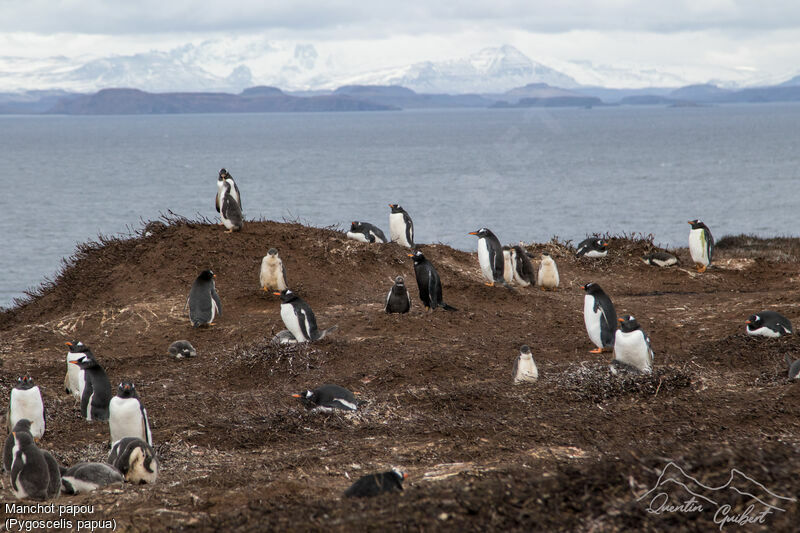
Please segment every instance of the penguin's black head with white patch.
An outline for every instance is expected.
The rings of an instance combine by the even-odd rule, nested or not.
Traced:
[[[410,257],[412,257],[415,264],[421,263],[425,261],[426,259],[424,255],[421,251],[418,250],[413,253],[409,254],[406,254]]]
[[[608,243],[609,244],[607,240],[600,238],[598,238],[594,240],[594,244],[599,248],[604,248],[608,247]]]
[[[389,204],[392,213],[402,213],[406,211],[400,206],[401,205],[396,204]]]
[[[318,394],[311,390],[307,390],[299,394],[293,394],[292,396],[301,400],[302,403],[309,409],[317,406],[318,402]]]
[[[756,315],[751,315],[745,323],[747,324],[747,329],[753,331],[762,327],[763,325],[763,319],[759,315],[755,314]]]
[[[618,317],[619,328],[622,332],[627,333],[640,329],[640,326],[637,320],[631,315],[625,315],[619,318]]]
[[[274,292],[273,295],[280,295],[282,303],[288,303],[298,298],[298,297],[292,290],[287,288],[280,292]]]
[[[16,388],[22,390],[27,390],[33,388],[35,385],[33,378],[27,375],[18,378]]]
[[[698,219],[694,219],[696,220],[691,220],[687,222],[692,226],[692,229],[701,229],[706,227],[704,223]]]
[[[88,357],[85,354],[84,356],[76,360],[69,361],[70,364],[74,364],[85,370],[90,369],[96,367],[100,367],[96,360],[92,357]]]
[[[124,399],[131,398],[139,398],[133,383],[128,381],[124,381],[119,384],[118,389],[117,396]]]
[[[71,342],[64,342],[69,348],[71,353],[84,353],[88,351],[88,347],[81,342],[76,340]]]
[[[391,471],[391,473],[395,475],[401,483],[408,477],[408,474],[395,467],[393,467]]]
[[[212,270],[208,269],[201,272],[198,277],[199,280],[207,281],[211,281],[212,280],[216,277]]]
[[[353,231],[355,232],[360,230],[361,223],[358,221],[352,221],[351,224],[351,231]]]
[[[476,231],[470,232],[469,235],[474,235],[479,237],[480,238],[484,238],[491,234],[491,231],[487,228],[483,227]]]
[[[582,286],[583,287],[581,288],[585,290],[587,294],[594,294],[603,292],[602,288],[597,284],[593,282],[589,282]]]
[[[270,248],[267,253],[271,256],[277,256],[278,254],[278,250],[275,248]]]
[[[219,174],[218,181],[222,181],[226,179],[230,176],[228,172],[225,168],[221,168],[223,169],[220,169]]]
[[[520,348],[520,352],[523,354],[530,354],[531,352],[530,347],[527,345],[522,345]]]

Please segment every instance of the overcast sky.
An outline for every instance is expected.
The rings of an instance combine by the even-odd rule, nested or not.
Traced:
[[[257,35],[279,41],[310,43],[325,51],[360,56],[369,68],[464,56],[484,47],[510,43],[535,60],[548,64],[584,60],[603,65],[634,65],[674,71],[695,79],[713,79],[729,72],[749,72],[787,78],[800,73],[800,0],[509,0],[469,1],[373,0],[361,2],[338,0],[315,1],[119,0],[0,0],[0,55],[25,57],[125,55],[152,50],[168,50],[185,43],[236,36]]]

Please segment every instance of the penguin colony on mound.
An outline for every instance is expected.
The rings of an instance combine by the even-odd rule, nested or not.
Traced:
[[[119,483],[155,483],[159,468],[146,411],[132,382],[122,381],[114,397],[107,374],[90,349],[80,341],[67,342],[65,391],[80,402],[80,415],[88,421],[108,422],[111,447],[106,463],[78,463],[68,468],[60,466],[52,455],[35,444],[44,436],[46,415],[39,388],[30,376],[21,376],[11,393],[6,420],[9,432],[3,451],[3,468],[10,474],[12,491],[16,497],[43,500],[56,497],[61,493],[76,494]],[[618,318],[612,300],[597,283],[584,284],[584,322],[590,340],[596,347],[591,353],[614,352],[609,372],[651,373],[654,354],[647,334],[631,314]],[[529,258],[533,257],[521,245],[503,246],[492,231],[485,227],[469,233],[478,237],[478,261],[487,286],[538,286],[543,290],[558,290],[559,276],[555,260],[544,251],[537,274]],[[347,238],[372,245],[393,242],[411,249],[419,297],[426,311],[438,309],[458,311],[443,301],[441,279],[434,266],[415,245],[413,220],[401,206],[389,203],[389,240],[377,226],[363,221],[352,221]],[[261,261],[259,277],[262,290],[280,297],[280,316],[287,329],[274,336],[273,344],[289,344],[319,341],[337,329],[336,325],[320,331],[310,305],[288,286],[285,267],[277,249],[271,247]],[[202,271],[192,285],[186,303],[192,327],[213,326],[215,318],[222,315],[222,305],[214,281],[216,276],[210,269]],[[309,411],[356,411],[362,404],[350,390],[334,384],[328,384],[294,395]],[[244,222],[239,187],[225,168],[219,171],[215,206],[228,233],[242,230]],[[362,476],[344,493],[347,497],[364,497],[402,490],[407,474],[395,468],[389,471]],[[697,219],[690,222],[689,251],[699,273],[705,272],[712,262],[714,240],[708,227]],[[790,321],[775,311],[762,311],[745,321],[748,335],[775,337],[794,333]],[[513,364],[512,384],[535,383],[540,376],[530,348],[524,344]],[[385,313],[408,314],[412,303],[403,275],[395,277],[384,304]],[[609,241],[591,236],[577,245],[576,258],[605,258],[609,252]],[[666,268],[678,264],[677,256],[656,250],[641,259],[647,264]],[[188,340],[175,341],[168,349],[174,358],[195,357],[197,352]],[[788,379],[800,380],[800,360],[793,361],[787,354]]]

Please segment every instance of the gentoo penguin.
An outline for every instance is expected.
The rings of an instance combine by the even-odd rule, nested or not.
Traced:
[[[516,245],[511,247],[511,257],[514,267],[514,282],[523,287],[536,283],[536,274],[528,256],[522,246]]]
[[[500,283],[504,282],[503,272],[504,266],[503,250],[499,240],[490,229],[484,227],[468,234],[478,236],[478,256],[480,268],[483,275],[487,280],[486,285],[493,286],[495,282]]]
[[[601,258],[607,256],[608,250],[608,242],[607,240],[595,237],[590,237],[580,242],[577,248],[576,257]]]
[[[614,360],[633,368],[642,373],[652,373],[653,355],[649,338],[644,332],[634,317],[629,314],[618,318],[619,328],[616,332],[614,347]],[[612,364],[611,371],[616,374],[616,369]]]
[[[193,283],[186,304],[189,308],[189,316],[193,327],[198,327],[206,325],[212,325],[215,317],[222,314],[222,309],[221,302],[216,290],[214,281],[215,275],[212,270],[205,270],[199,274]]]
[[[515,361],[513,369],[513,381],[514,385],[526,382],[536,382],[538,379],[538,370],[529,347],[530,346],[524,345],[520,348],[520,353]]]
[[[590,282],[582,286],[586,293],[584,300],[584,318],[586,329],[590,339],[597,347],[590,353],[599,353],[612,350],[614,345],[617,323],[616,311],[610,298],[597,283]]]
[[[89,348],[79,341],[74,341],[65,343],[69,348],[66,358],[66,365],[67,369],[65,379],[65,389],[67,393],[71,393],[79,401],[82,393],[83,377],[82,370],[77,366],[69,363],[70,361],[80,359]]]
[[[396,242],[404,247],[415,248],[414,239],[414,232],[413,221],[406,211],[400,206],[396,204],[389,204],[391,211],[389,217],[390,237],[391,241]]]
[[[281,292],[275,292],[274,295],[280,295],[281,299],[281,317],[287,328],[298,342],[304,342],[320,340],[339,327],[336,325],[321,331],[318,328],[315,316],[311,308],[306,302],[290,289],[286,289]]]
[[[224,186],[225,181],[232,186],[231,194],[242,209],[241,196],[238,187],[233,178],[224,167],[219,172],[218,181],[217,185],[218,189],[216,200],[216,209],[219,213],[223,202]]]
[[[121,473],[113,466],[103,463],[91,463],[83,462],[61,470],[61,477],[62,491],[66,494],[76,494],[90,492],[103,487],[118,483],[122,483],[124,479]]]
[[[645,263],[649,265],[663,267],[667,267],[675,265],[679,263],[679,261],[677,257],[669,253],[661,251],[654,251],[641,258]]]
[[[390,471],[366,475],[361,477],[355,482],[345,491],[344,495],[348,497],[372,497],[383,493],[394,492],[403,490],[403,481],[407,478],[407,474],[395,468]]]
[[[272,345],[276,346],[292,344],[297,344],[297,341],[292,333],[288,330],[282,330],[276,334],[270,342]]]
[[[239,203],[235,200],[231,193],[231,185],[227,181],[223,183],[223,196],[220,214],[222,223],[227,229],[227,233],[231,233],[234,231],[240,231],[243,226],[243,217]]]
[[[506,284],[510,284],[514,283],[514,271],[515,267],[512,252],[512,247],[507,245],[502,247],[503,259],[503,278]]]
[[[788,380],[800,380],[800,359],[793,361],[789,355],[785,353],[785,359],[788,366]]]
[[[410,297],[404,282],[403,276],[397,276],[394,283],[387,296],[384,310],[387,313],[405,313],[409,312],[411,305]]]
[[[542,290],[551,289],[555,291],[559,284],[559,276],[556,264],[548,252],[542,252],[542,259],[538,273],[538,284]]]
[[[102,367],[97,361],[91,351],[87,351],[85,355],[80,359],[70,363],[77,365],[84,370],[84,381],[83,394],[81,400],[81,414],[85,419],[90,421],[97,420],[104,421],[108,420],[109,412],[109,404],[112,396],[111,385],[106,373]]]
[[[188,340],[178,340],[171,344],[168,350],[170,355],[178,359],[186,357],[196,357],[197,353],[195,349]]]
[[[784,316],[774,311],[764,311],[750,316],[746,322],[746,333],[752,336],[778,337],[793,333],[791,322]]]
[[[118,470],[128,483],[154,483],[157,478],[159,465],[153,448],[143,440],[133,437],[126,437],[114,443],[108,455],[107,462]]]
[[[47,464],[49,477],[48,491],[47,492],[48,499],[57,497],[61,491],[61,477],[60,473],[61,467],[58,462],[52,454],[45,450],[40,450],[44,457]]]
[[[714,239],[708,227],[702,222],[698,220],[688,221],[691,226],[689,237],[689,248],[692,259],[696,265],[698,272],[704,272],[711,263],[714,245]]]
[[[13,428],[13,431],[8,434],[3,451],[3,469],[10,473],[13,460],[13,455],[14,437],[12,433],[18,433],[23,432],[30,433],[31,425],[30,420],[26,419],[20,419]]]
[[[31,423],[31,428],[30,433],[34,439],[41,439],[45,431],[45,411],[39,387],[35,385],[32,377],[28,376],[18,377],[16,386],[11,390],[9,403],[7,411],[7,425],[10,433],[18,421],[22,419],[28,419]]]
[[[345,235],[350,239],[362,242],[382,244],[388,242],[383,232],[377,227],[367,222],[353,221],[350,229]]]
[[[282,291],[288,288],[286,280],[286,272],[285,267],[278,253],[278,249],[270,248],[267,253],[262,259],[259,278],[263,291]]]
[[[338,385],[326,384],[313,390],[307,390],[300,394],[293,394],[292,396],[300,399],[306,408],[312,410],[331,411],[335,409],[354,411],[357,409],[359,403],[352,392]]]
[[[412,254],[407,255],[413,258],[414,263],[415,275],[419,291],[420,298],[426,310],[440,308],[450,311],[458,310],[442,301],[442,287],[440,278],[434,266],[425,257],[421,251],[418,250]]]
[[[36,447],[32,435],[26,432],[12,432],[14,443],[12,449],[11,484],[12,493],[19,499],[47,500],[50,489],[50,478],[48,462],[40,449]]]
[[[152,447],[152,436],[146,410],[143,405],[132,382],[124,381],[119,384],[117,394],[109,403],[109,423],[110,439],[112,443],[127,437],[136,437],[145,441]]]

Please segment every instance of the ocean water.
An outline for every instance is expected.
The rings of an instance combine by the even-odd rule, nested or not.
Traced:
[[[464,250],[475,249],[475,238],[466,234],[486,225],[504,242],[547,241],[553,236],[577,241],[594,232],[651,232],[661,244],[686,246],[689,219],[702,218],[717,238],[725,234],[792,235],[800,234],[800,104],[764,104],[688,108],[632,107],[569,109],[432,110],[392,112],[135,116],[0,116],[0,162],[3,170],[0,263],[0,307],[53,274],[78,243],[103,235],[123,234],[169,210],[182,215],[215,217],[214,200],[218,170],[225,166],[240,184],[245,218],[295,219],[319,226],[339,224],[345,230],[352,219],[369,221],[388,231],[389,203],[400,203],[413,217],[417,242],[443,242]]]

